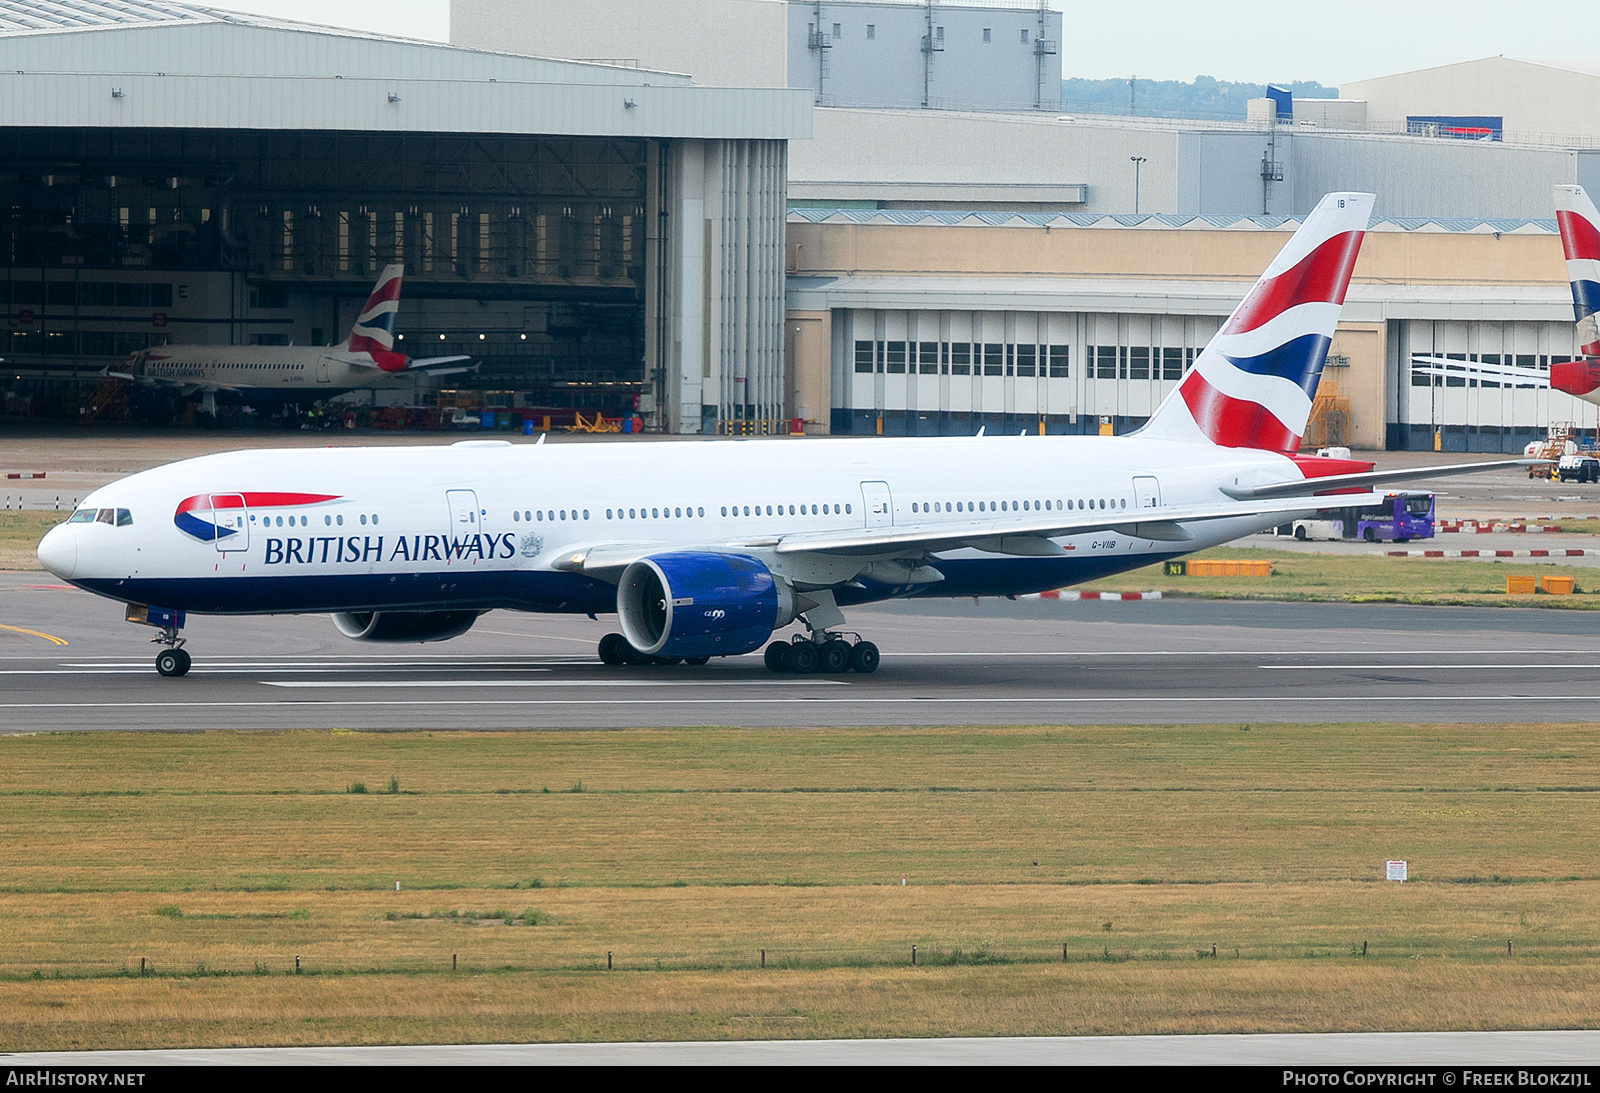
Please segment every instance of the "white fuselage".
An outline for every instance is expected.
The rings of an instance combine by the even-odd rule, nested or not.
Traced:
[[[966,548],[927,554],[944,580],[916,585],[866,572],[871,558],[820,558],[772,550],[785,536],[884,527],[931,530],[989,520],[1078,518],[1226,502],[1222,488],[1301,480],[1293,461],[1274,453],[1140,438],[1026,436],[919,439],[750,440],[540,445],[487,441],[441,447],[260,450],[205,456],[137,474],[95,491],[79,508],[126,511],[127,522],[73,522],[52,530],[40,546],[40,559],[63,579],[115,599],[199,612],[265,613],[506,608],[590,612],[615,610],[615,589],[569,564],[586,551],[725,551],[759,556],[777,576],[816,587],[835,583],[840,604],[907,595],[955,596],[1017,594],[1067,585],[1218,544],[1290,519],[1283,511],[1193,522],[1181,542],[1104,529],[1054,538],[1054,556],[1034,557]]]
[[[389,385],[395,375],[369,364],[356,363],[356,355],[341,347],[251,346],[167,346],[140,352],[129,361],[129,370],[136,380],[197,390],[236,392],[245,398],[271,396],[286,398],[320,397],[358,387]]]

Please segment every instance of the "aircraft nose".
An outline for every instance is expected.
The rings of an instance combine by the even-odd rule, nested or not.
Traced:
[[[51,529],[40,542],[36,553],[41,564],[53,574],[64,579],[75,577],[78,554],[78,547],[75,530],[63,525]]]

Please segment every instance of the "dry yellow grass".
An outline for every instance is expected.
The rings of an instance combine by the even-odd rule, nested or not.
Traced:
[[[0,738],[0,1048],[641,1037],[1573,1026],[1599,1019],[1593,982],[1600,941],[1591,910],[1600,896],[1600,725],[1041,727],[779,731],[718,729],[502,734],[85,734]],[[1379,879],[1385,858],[1409,859],[1414,880],[1402,886]],[[914,943],[925,961],[963,960],[961,966],[903,970]],[[400,793],[346,793],[353,781],[379,791],[395,777]]]
[[[1600,582],[1589,579],[1590,570],[1530,560],[1467,560],[1386,557],[1384,549],[1471,549],[1472,542],[1427,541],[1376,547],[1364,554],[1329,554],[1237,546],[1204,550],[1204,558],[1264,560],[1273,564],[1272,577],[1167,577],[1159,564],[1089,583],[1083,588],[1108,591],[1161,590],[1165,595],[1228,599],[1353,602],[1391,602],[1424,605],[1460,605],[1586,609],[1600,609]],[[1553,575],[1577,576],[1577,594],[1560,596],[1505,595],[1507,575],[1538,576]],[[1530,539],[1526,546],[1540,546]]]
[[[691,972],[529,973],[386,976],[272,976],[237,979],[151,980],[9,984],[0,987],[0,1050],[340,1044],[778,1038],[1432,1030],[1591,1027],[1600,1012],[1600,984],[1587,966],[1308,961],[1264,964],[1210,960],[1170,963]]]
[[[36,556],[36,548],[39,541],[48,530],[68,517],[70,512],[23,511],[0,511],[0,571],[42,571]]]

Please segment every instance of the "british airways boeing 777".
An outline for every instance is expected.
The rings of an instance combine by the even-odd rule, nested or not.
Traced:
[[[222,392],[255,403],[277,403],[323,399],[354,389],[384,384],[400,373],[422,371],[438,376],[467,371],[470,357],[462,355],[415,359],[395,350],[395,327],[403,279],[403,264],[385,266],[345,341],[335,346],[161,346],[131,354],[123,370],[110,369],[104,374],[145,384],[177,387],[185,394],[202,394],[204,412],[215,413],[215,396]]]
[[[1371,194],[1341,193],[1324,197],[1142,430],[1123,437],[1049,436],[551,445],[472,440],[444,447],[246,451],[189,460],[135,475],[98,490],[37,548],[45,568],[80,587],[128,604],[128,619],[158,627],[160,674],[182,676],[191,664],[180,633],[187,612],[226,614],[329,613],[345,636],[371,641],[431,641],[458,636],[490,609],[619,614],[621,631],[601,639],[598,655],[609,664],[705,660],[765,649],[773,671],[873,671],[877,646],[843,632],[845,607],[888,598],[1019,594],[1058,588],[1223,543],[1336,503],[1317,494],[1339,489],[1338,507],[1378,500],[1370,487],[1460,468],[1376,472],[1370,462],[1302,457],[1296,453],[1372,206]],[[770,640],[794,622],[794,636]]]

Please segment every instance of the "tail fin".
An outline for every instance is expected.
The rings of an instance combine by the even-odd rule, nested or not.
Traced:
[[[1554,186],[1556,214],[1570,283],[1582,354],[1587,357],[1600,356],[1600,330],[1597,326],[1596,313],[1600,311],[1600,214],[1582,186]]]
[[[378,353],[392,353],[395,343],[394,330],[404,269],[403,264],[390,264],[383,269],[373,290],[367,299],[345,343],[345,348],[355,352],[369,352],[378,360]]]
[[[1370,193],[1335,193],[1326,195],[1298,229],[1200,355],[1194,367],[1140,431],[1140,435],[1293,453],[1303,435],[1320,375],[1375,199]]]

